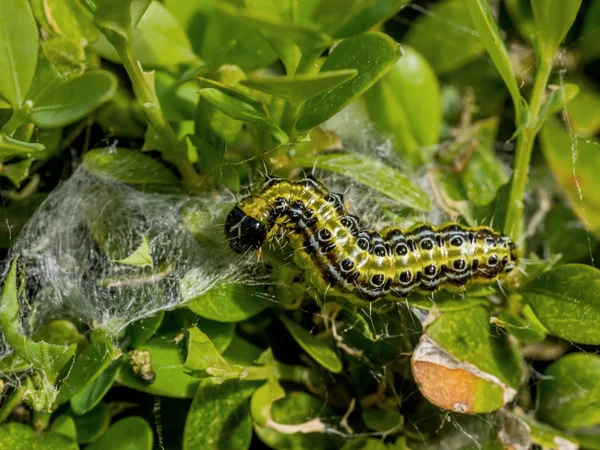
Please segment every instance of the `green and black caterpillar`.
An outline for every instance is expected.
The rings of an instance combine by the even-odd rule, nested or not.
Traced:
[[[515,269],[518,259],[516,246],[509,238],[483,226],[468,228],[453,222],[437,227],[425,224],[407,230],[389,227],[378,232],[361,226],[357,217],[348,213],[341,194],[330,193],[322,183],[312,177],[296,181],[277,178],[267,178],[260,193],[245,198],[238,202],[228,216],[225,225],[225,233],[233,250],[240,253],[259,248],[281,228],[287,230],[286,236],[295,252],[295,261],[312,275],[313,283],[330,293],[355,296],[361,299],[372,301],[388,296],[405,297],[412,292],[427,293],[442,289],[460,291],[470,283],[491,283]]]

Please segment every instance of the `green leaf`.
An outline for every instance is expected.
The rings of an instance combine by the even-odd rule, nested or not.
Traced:
[[[31,157],[36,153],[42,152],[45,148],[44,144],[25,142],[15,139],[0,131],[0,161],[3,161],[15,156],[27,157]]]
[[[541,146],[546,160],[555,178],[565,195],[573,211],[580,219],[589,231],[597,237],[600,237],[600,198],[596,194],[600,188],[600,180],[597,175],[600,171],[600,159],[598,159],[598,147],[600,143],[592,138],[588,139],[572,135],[565,129],[561,125],[558,121],[551,119],[546,122],[541,131]]]
[[[343,367],[342,363],[337,354],[333,349],[329,342],[318,339],[295,322],[283,315],[278,316],[294,339],[300,346],[305,351],[316,361],[322,366],[333,373],[340,373]]]
[[[331,38],[326,34],[313,26],[307,25],[299,25],[282,20],[278,16],[267,14],[254,10],[237,8],[226,2],[220,2],[215,5],[218,10],[240,21],[257,28],[267,39],[272,38],[288,40],[297,44],[303,51],[303,53],[326,48],[331,42]]]
[[[276,379],[270,379],[254,392],[251,399],[251,407],[250,407],[253,420],[259,427],[266,427],[272,419],[271,418],[271,407],[274,402],[285,397],[285,392]]]
[[[579,448],[579,442],[572,434],[560,431],[546,424],[537,421],[528,415],[521,413],[517,417],[526,424],[530,431],[532,442],[546,448]]]
[[[76,415],[68,409],[67,412],[73,419],[75,423],[77,432],[77,443],[82,444],[87,444],[97,439],[109,428],[110,420],[110,412],[106,403],[99,403],[98,405],[88,412],[82,415]]]
[[[520,124],[522,115],[522,99],[516,77],[514,73],[504,41],[492,12],[491,8],[487,0],[465,0],[474,25],[477,30],[479,35],[510,93],[512,98],[518,125]]]
[[[579,94],[569,102],[566,110],[573,133],[588,137],[592,137],[600,131],[600,92],[597,85],[588,83],[578,82],[580,90]]]
[[[235,379],[216,386],[208,380],[203,380],[200,384],[190,407],[185,425],[183,450],[209,449],[249,449],[252,438],[252,425],[250,417],[248,400],[259,384],[255,382],[240,382]]]
[[[183,366],[184,356],[184,347],[174,339],[167,339],[163,336],[157,336],[136,350],[147,351],[151,354],[151,361],[156,377],[155,381],[151,384],[147,384],[134,374],[128,360],[124,358],[121,359],[120,371],[117,377],[118,382],[128,387],[155,395],[178,398],[192,398],[201,380],[192,377],[185,373]]]
[[[120,260],[116,260],[112,262],[114,262],[132,266],[143,267],[147,266],[152,267],[153,263],[150,244],[147,237],[143,234],[141,244],[134,252],[125,258]]]
[[[430,197],[418,187],[404,174],[376,159],[356,154],[329,154],[308,158],[295,158],[290,161],[290,165],[285,167],[313,167],[343,174],[386,195],[400,204],[422,211],[428,211],[431,207]]]
[[[105,179],[136,185],[176,185],[180,182],[174,174],[157,160],[149,156],[136,151],[119,148],[100,148],[91,150],[84,155],[83,160],[83,167],[94,176]]]
[[[211,381],[215,384],[220,384],[227,380],[242,378],[246,371],[245,367],[231,364],[221,356],[208,336],[196,327],[189,328],[188,348],[188,352],[186,360],[184,364],[185,369],[192,371],[205,372],[211,376]]]
[[[148,423],[140,417],[129,417],[120,420],[110,427],[106,433],[99,439],[86,447],[86,450],[120,449],[125,450],[152,450],[153,446],[153,434],[152,429]]]
[[[467,311],[445,312],[427,327],[412,357],[412,370],[421,391],[432,403],[446,409],[465,413],[479,413],[497,410],[513,399],[520,381],[520,360],[507,345],[502,336],[492,336],[489,324],[489,312],[481,306],[475,306]]]
[[[58,345],[63,345],[78,344],[87,345],[87,339],[79,332],[77,328],[72,322],[65,320],[56,320],[49,323],[42,325],[31,338],[37,342],[43,341],[47,343]]]
[[[410,161],[417,163],[430,160],[433,154],[434,147],[438,144],[440,135],[442,114],[439,83],[436,76],[428,62],[415,50],[407,46],[402,46],[403,55],[382,79],[371,89],[367,92],[365,97],[370,115],[380,130],[394,135],[397,151],[407,156]]]
[[[95,329],[91,335],[91,343],[76,355],[73,365],[66,378],[62,381],[56,402],[59,405],[68,400],[75,394],[81,391],[97,378],[121,353],[102,329]]]
[[[10,164],[3,165],[0,169],[0,175],[5,177],[9,179],[16,187],[20,187],[21,183],[29,176],[29,172],[33,159],[26,159],[21,161]]]
[[[223,357],[232,364],[248,366],[253,365],[259,358],[262,352],[261,349],[248,341],[234,334],[231,343],[223,354]]]
[[[600,59],[600,41],[596,38],[600,30],[600,1],[594,0],[586,11],[582,30],[580,35],[579,46],[581,50],[583,58],[585,62],[590,62],[594,60]]]
[[[427,14],[423,14],[414,21],[403,40],[407,44],[424,56],[438,75],[448,74],[476,59],[485,51],[484,42],[473,32],[474,25],[470,15],[467,3],[463,0],[444,0],[429,6]]]
[[[235,335],[235,323],[219,322],[195,316],[194,319],[194,325],[201,329],[210,339],[217,351],[221,354],[226,351],[232,342]]]
[[[539,386],[537,414],[541,420],[559,428],[575,429],[598,426],[600,422],[600,374],[600,356],[594,354],[572,353],[552,363],[545,371]]]
[[[403,416],[397,412],[370,407],[363,409],[362,414],[363,422],[364,420],[366,426],[371,429],[386,434],[398,433],[402,428],[404,423]]]
[[[28,113],[30,120],[39,126],[51,128],[67,125],[85,117],[102,104],[107,102],[115,94],[117,86],[117,79],[111,72],[101,70],[87,72],[81,76],[62,84],[56,88],[46,92],[32,103],[32,106]]]
[[[552,90],[546,99],[539,113],[538,131],[544,123],[553,115],[560,110],[566,107],[567,103],[577,96],[580,90],[578,85],[570,83],[566,83],[560,86],[552,86]]]
[[[27,93],[31,85],[35,71],[38,55],[38,30],[29,2],[25,0],[3,0],[0,16],[0,81],[0,97],[7,101],[15,111],[20,109],[23,105]]]
[[[167,9],[159,1],[152,1],[139,21],[130,40],[134,56],[143,66],[160,67],[166,67],[183,63],[191,63],[198,60],[192,49],[187,35]],[[102,38],[92,46],[97,51],[105,58],[115,62],[121,62],[118,54],[105,38]],[[125,30],[125,23],[120,26]]]
[[[132,348],[137,348],[149,340],[159,328],[163,320],[165,314],[164,311],[159,311],[151,316],[135,321],[127,328],[127,332],[129,339],[129,346]]]
[[[224,81],[221,82],[201,77],[195,77],[196,82],[203,88],[214,88],[224,93],[241,101],[250,104],[255,109],[263,114],[268,118],[269,112],[265,104],[261,101],[251,96],[239,89],[232,86],[239,86],[240,83],[245,85],[245,74],[242,72],[237,76],[233,73],[229,75],[230,80],[227,80],[227,74],[223,74]],[[224,70],[220,70],[220,75]],[[239,77],[239,81],[235,78]]]
[[[195,296],[194,290],[196,273],[190,272],[181,280],[181,293],[183,301],[190,310],[202,317],[220,322],[237,322],[244,320],[257,314],[272,304],[261,295],[262,288],[258,287],[247,286],[240,284],[228,284],[218,286],[201,295]]]
[[[65,415],[58,416],[53,422],[50,429],[52,432],[60,434],[75,442],[76,440],[76,426],[75,422],[71,416]]]
[[[521,289],[520,293],[529,304],[542,324],[547,328],[549,332],[564,339],[583,344],[600,344],[600,330],[596,325],[600,320],[600,271],[592,267],[578,264],[568,264],[556,267],[542,274]]]
[[[546,329],[538,322],[529,321],[525,318],[507,311],[501,311],[498,316],[498,319],[493,322],[499,325],[505,327],[508,332],[520,341],[526,344],[533,344],[543,341],[546,336]]]
[[[571,27],[576,17],[581,4],[581,0],[574,0],[566,2],[561,0],[531,0],[533,13],[537,27],[537,36],[536,40],[541,52],[540,56],[545,59],[552,59],[562,41]]]
[[[281,144],[288,143],[288,137],[285,132],[267,118],[263,111],[257,110],[254,106],[213,88],[205,88],[200,91],[200,95],[225,114],[233,119],[252,123],[270,134]]]
[[[355,11],[333,34],[334,39],[340,39],[352,36],[366,31],[379,23],[383,22],[397,14],[410,0],[372,0],[363,3],[362,7]]]
[[[111,39],[115,38],[119,36],[126,41],[131,41],[132,37],[133,31],[152,2],[152,0],[103,0],[97,4],[94,19],[95,24],[101,31]]]
[[[118,375],[120,368],[120,364],[118,361],[114,361],[98,376],[94,380],[73,396],[70,400],[70,406],[74,413],[78,415],[82,415],[90,411],[97,406],[112,386]]]
[[[84,46],[96,40],[99,36],[99,30],[93,25],[92,16],[82,3],[75,0],[44,0],[41,6],[42,10],[38,16],[35,10],[37,18],[40,23],[49,34],[54,35],[64,36],[74,41],[79,42]]]
[[[241,81],[242,85],[283,98],[296,107],[307,100],[315,96],[332,89],[354,78],[359,73],[355,70],[351,69],[346,69],[315,74],[306,74],[284,77],[262,76],[255,75],[250,79]]]
[[[78,450],[79,448],[75,442],[59,433],[49,432],[38,434],[34,429],[27,425],[18,423],[10,423],[0,426],[0,450]]]
[[[169,11],[173,14],[186,30],[195,51],[203,60],[208,62],[207,66],[217,67],[223,64],[235,64],[248,71],[268,66],[276,60],[277,56],[267,41],[255,27],[210,6],[210,2],[184,2],[180,0],[166,0],[164,3]],[[242,2],[229,1],[229,3],[239,4]]]
[[[358,70],[358,75],[351,80],[338,86],[327,92],[318,95],[310,99],[304,104],[295,127],[300,131],[307,131],[324,122],[361,95],[379,79],[383,76],[392,65],[400,56],[400,50],[397,43],[387,35],[376,32],[368,32],[342,41],[335,47],[320,69],[320,73],[348,69]]]
[[[389,447],[383,442],[379,439],[373,438],[360,437],[352,439],[345,444],[340,450],[389,450]]]
[[[287,425],[295,425],[314,420],[317,426],[322,425],[318,417],[331,417],[333,412],[322,400],[304,392],[291,392],[270,405],[270,417],[276,424]],[[254,428],[257,435],[265,444],[272,448],[291,450],[301,450],[309,448],[313,450],[330,450],[339,448],[344,441],[331,433],[315,432],[296,432],[292,434],[282,433],[272,428],[266,428],[255,422]],[[258,401],[253,399],[257,407]],[[263,401],[269,401],[268,397]]]
[[[43,373],[48,383],[34,401],[34,408],[40,410],[49,410],[54,400],[56,393],[52,384],[56,379],[59,372],[69,361],[75,353],[76,345],[55,345],[42,342],[35,342],[19,333],[17,277],[17,256],[12,261],[10,270],[5,281],[0,308],[0,327],[7,342],[18,355],[33,366],[38,371]]]

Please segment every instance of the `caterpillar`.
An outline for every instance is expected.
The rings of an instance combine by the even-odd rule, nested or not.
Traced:
[[[360,226],[359,218],[348,213],[341,194],[332,193],[320,182],[311,176],[297,181],[270,177],[264,183],[260,193],[244,198],[236,204],[227,217],[225,225],[225,233],[231,248],[239,253],[258,249],[272,238],[278,230],[283,228],[296,256],[295,260],[302,267],[318,275],[314,284],[343,296],[353,296],[370,301],[389,296],[402,298],[413,292],[424,294],[443,289],[454,291],[464,290],[469,283],[490,283],[508,274],[517,266],[518,256],[515,244],[507,237],[485,226],[468,228],[456,223],[447,223],[438,227],[426,224],[418,225],[408,230],[388,226],[379,232]]]

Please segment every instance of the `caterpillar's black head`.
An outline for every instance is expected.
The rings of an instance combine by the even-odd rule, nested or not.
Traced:
[[[251,250],[259,249],[265,240],[267,235],[267,231],[266,227],[254,218],[246,214],[240,207],[236,206],[229,214],[226,220],[225,227],[225,234],[229,242],[231,248],[238,253],[242,253]]]

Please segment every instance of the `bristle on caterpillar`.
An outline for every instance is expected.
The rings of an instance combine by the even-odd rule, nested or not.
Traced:
[[[287,237],[296,255],[296,262],[311,273],[314,284],[345,296],[352,295],[365,300],[372,301],[388,296],[405,297],[412,292],[427,293],[440,289],[463,290],[470,283],[491,283],[511,272],[517,265],[518,257],[515,244],[507,237],[484,226],[470,228],[454,223],[448,223],[441,226],[419,225],[407,230],[396,228],[386,228],[378,232],[360,227],[359,218],[348,213],[341,195],[329,192],[323,184],[312,177],[296,181],[276,178],[267,179],[260,193],[242,199],[229,214],[225,226],[225,233],[233,250],[240,253],[259,248],[281,228],[288,230]]]

